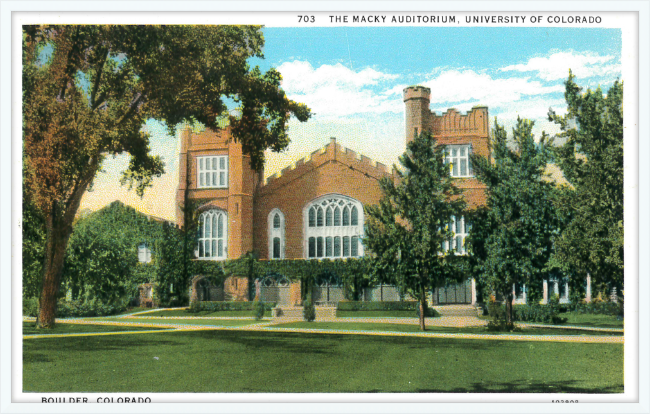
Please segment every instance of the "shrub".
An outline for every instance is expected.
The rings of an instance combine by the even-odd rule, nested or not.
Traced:
[[[603,301],[597,298],[589,303],[581,302],[575,303],[571,303],[568,307],[569,310],[582,314],[596,314],[616,316],[622,316],[623,307],[622,306],[623,301],[619,299],[619,303],[608,301]]]
[[[39,302],[38,298],[29,298],[25,299],[24,297],[23,302],[23,316],[27,316],[36,317],[38,313],[39,306]]]
[[[253,302],[254,304],[254,316],[256,320],[261,320],[264,316],[266,310],[264,302],[260,300]]]
[[[57,304],[56,317],[60,318],[73,317],[81,317],[104,316],[114,315],[126,311],[128,303],[128,299],[117,300],[111,303],[104,303],[98,300],[92,300],[84,301],[80,300],[68,301],[64,299],[60,299]],[[38,299],[32,298],[23,301],[23,315],[28,316],[37,317],[38,313]]]
[[[311,322],[315,320],[316,316],[315,307],[311,299],[311,295],[308,295],[306,300],[303,303],[303,316],[306,321]]]
[[[541,305],[537,303],[527,304],[513,305],[513,321],[558,324],[566,322],[566,318],[559,317],[561,310],[559,303],[559,297],[556,296],[545,305]],[[494,302],[488,303],[488,313],[493,320],[493,323],[498,324],[502,323],[505,319],[505,305]]]
[[[354,301],[338,302],[337,309],[343,311],[417,311],[419,308],[419,302],[416,301],[372,302]]]
[[[255,302],[245,302],[241,301],[235,302],[207,301],[195,301],[190,304],[188,312],[193,313],[204,311],[208,312],[231,311],[251,311],[255,310]],[[269,311],[275,306],[275,302],[262,302],[264,307],[265,311]]]

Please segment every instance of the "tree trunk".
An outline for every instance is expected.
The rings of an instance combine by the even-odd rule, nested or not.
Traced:
[[[39,312],[37,320],[37,328],[54,328],[57,303],[57,298],[60,287],[66,248],[69,236],[71,232],[71,222],[68,226],[64,223],[64,219],[56,217],[56,214],[50,214],[46,221],[46,239],[42,290],[39,303]]]
[[[426,330],[425,321],[426,298],[425,293],[425,289],[421,286],[420,293],[420,299],[419,310],[420,308],[419,317],[419,322],[420,328],[423,332],[424,331]]]
[[[506,297],[506,324],[510,326],[513,322],[513,303],[514,297],[512,292],[509,292],[507,296]]]

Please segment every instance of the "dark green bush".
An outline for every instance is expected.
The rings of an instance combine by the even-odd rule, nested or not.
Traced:
[[[440,315],[436,310],[432,308],[427,305],[425,308],[425,317],[439,317]],[[418,319],[420,316],[420,311],[419,304],[416,308],[416,312],[415,315]]]
[[[580,314],[595,314],[617,316],[622,316],[623,314],[622,300],[620,300],[619,303],[608,301],[595,301],[588,303],[572,303],[568,306],[568,310],[576,312]]]
[[[265,307],[265,303],[263,301],[259,300],[254,302],[254,316],[256,320],[260,320],[264,317],[266,309]]]
[[[255,302],[245,302],[241,301],[235,302],[207,301],[196,301],[191,303],[188,312],[193,313],[204,311],[210,312],[229,311],[251,311],[255,310]],[[264,308],[266,311],[270,311],[275,306],[275,302],[263,302]]]
[[[118,300],[112,303],[103,303],[99,300],[81,301],[82,300],[68,301],[62,298],[57,304],[56,317],[60,318],[75,317],[82,317],[105,316],[113,315],[121,313],[127,310],[128,300]],[[29,316],[36,317],[38,310],[38,299],[34,298],[23,301],[23,316]]]
[[[315,320],[316,316],[315,307],[311,299],[311,295],[308,295],[306,300],[303,303],[303,316],[306,321],[311,322]]]
[[[23,299],[23,316],[29,316],[36,317],[38,313],[39,303],[39,302],[38,298],[29,298],[27,299]]]
[[[337,310],[346,311],[417,311],[419,308],[419,302],[416,301],[372,302],[354,301],[338,302]]]
[[[513,305],[513,321],[558,324],[566,322],[566,318],[560,317],[561,308],[559,304],[559,299],[556,294],[556,297],[552,298],[547,305],[541,305],[537,303],[529,304],[523,304]],[[505,321],[505,305],[493,302],[488,305],[488,312],[494,323],[498,324]]]

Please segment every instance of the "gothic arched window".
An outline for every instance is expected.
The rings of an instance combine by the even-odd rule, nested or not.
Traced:
[[[334,258],[357,257],[363,256],[363,246],[361,242],[363,235],[363,209],[360,202],[347,196],[337,195],[327,195],[312,201],[304,207],[304,258]]]
[[[285,222],[283,213],[277,208],[271,211],[268,217],[268,241],[269,251],[268,255],[269,259],[284,259],[285,241],[284,230],[285,232]]]
[[[199,216],[198,235],[199,237],[197,253],[197,257],[202,259],[223,260],[227,259],[227,242],[228,238],[227,225],[227,213],[222,210],[213,209],[205,212]]]

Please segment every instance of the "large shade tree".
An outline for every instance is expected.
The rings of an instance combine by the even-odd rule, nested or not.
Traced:
[[[260,26],[59,25],[55,26],[23,26],[23,120],[24,184],[26,193],[45,221],[45,243],[38,323],[39,327],[51,327],[54,323],[57,293],[60,288],[65,249],[82,196],[92,183],[106,156],[122,153],[131,154],[131,160],[122,180],[141,194],[163,170],[161,159],[151,155],[148,136],[141,131],[144,121],[151,117],[163,121],[172,129],[181,121],[193,119],[209,127],[216,127],[218,118],[226,109],[224,96],[239,100],[240,116],[230,118],[233,138],[242,143],[245,152],[251,156],[251,165],[258,170],[263,165],[265,149],[282,150],[289,142],[286,130],[289,117],[294,114],[301,122],[307,120],[310,114],[308,107],[289,100],[280,86],[281,76],[274,68],[265,73],[246,64],[249,57],[262,57],[263,37]]]
[[[513,285],[540,285],[548,270],[549,260],[558,231],[558,220],[552,201],[553,183],[544,177],[544,172],[550,157],[550,146],[544,133],[537,143],[532,133],[533,122],[519,119],[513,131],[513,145],[509,144],[506,130],[499,124],[495,125],[492,135],[492,160],[478,155],[472,156],[473,168],[479,179],[487,185],[487,205],[476,212],[469,240],[470,251],[475,271],[488,294],[497,293],[504,297],[506,305],[506,323],[512,324]]]
[[[583,280],[589,273],[596,283],[608,284],[612,287],[622,288],[624,275],[624,247],[623,162],[623,83],[616,81],[604,95],[600,88],[584,92],[575,82],[571,71],[566,82],[565,96],[568,109],[566,115],[561,116],[550,110],[549,118],[560,126],[562,131],[558,136],[566,139],[566,143],[554,150],[556,161],[570,185],[564,188],[557,200],[557,206],[567,219],[567,224],[556,244],[556,252],[553,259],[559,267],[577,275]]]
[[[449,224],[454,216],[459,217],[463,214],[466,204],[460,190],[453,184],[449,168],[444,162],[444,146],[437,144],[430,133],[422,133],[409,143],[406,152],[399,159],[402,168],[397,170],[398,177],[395,181],[386,177],[379,182],[384,195],[378,205],[368,205],[364,207],[366,218],[364,245],[368,247],[374,257],[375,274],[392,273],[402,289],[420,302],[420,328],[425,331],[426,292],[443,285],[450,280],[457,280],[463,273],[454,251],[445,251],[444,243],[454,237]]]

